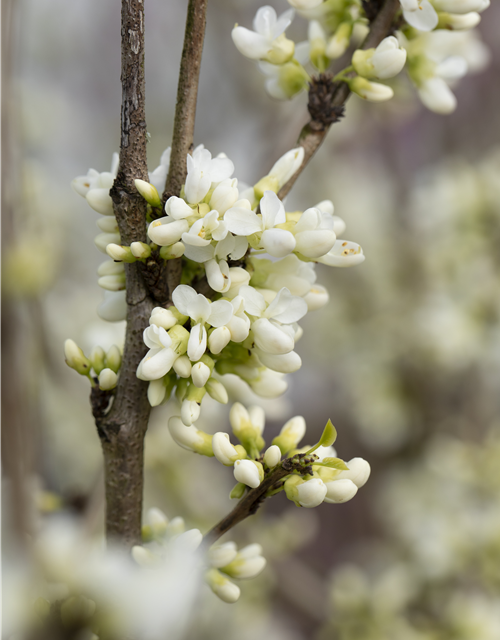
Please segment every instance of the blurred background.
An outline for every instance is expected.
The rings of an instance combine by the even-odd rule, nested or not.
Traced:
[[[289,378],[289,391],[280,400],[263,403],[269,415],[265,433],[268,443],[290,416],[304,415],[312,443],[330,417],[338,430],[337,453],[345,460],[358,455],[370,460],[373,476],[352,502],[299,511],[281,494],[227,537],[241,543],[260,542],[270,563],[262,575],[242,587],[242,597],[236,605],[225,605],[207,592],[193,618],[189,639],[246,639],[258,634],[274,640],[498,640],[500,636],[500,145],[500,6],[495,2],[484,14],[479,30],[490,54],[487,67],[456,86],[459,109],[445,118],[424,110],[406,78],[398,80],[395,99],[385,104],[364,103],[355,96],[348,101],[346,118],[336,125],[288,198],[287,210],[305,209],[328,197],[347,224],[346,238],[362,245],[367,261],[352,269],[318,268],[318,281],[329,289],[330,305],[307,316],[298,349],[304,367]],[[104,258],[94,246],[97,215],[70,189],[70,180],[92,168],[107,172],[120,140],[120,0],[8,0],[2,3],[3,57],[2,373],[4,548],[9,551],[20,531],[35,530],[41,513],[72,512],[93,537],[103,532],[102,452],[89,409],[87,382],[65,367],[63,341],[72,337],[87,353],[96,343],[106,348],[123,341],[124,323],[107,324],[94,313],[103,295],[96,282],[96,268]],[[229,33],[236,22],[249,27],[260,2],[245,0],[210,0],[194,144],[202,143],[214,154],[224,151],[236,165],[235,177],[252,185],[293,145],[307,117],[306,95],[284,104],[267,98],[258,68],[235,51]],[[167,430],[168,406],[154,410],[146,443],[146,503],[205,531],[230,510],[231,472],[210,460],[187,453],[172,443]],[[148,0],[146,11],[146,64],[148,151],[151,171],[170,142],[186,6],[185,0]],[[228,428],[227,411],[212,403],[199,427],[212,432]],[[305,39],[306,22],[297,18],[289,34],[297,41]],[[288,7],[284,0],[275,0],[278,13]]]

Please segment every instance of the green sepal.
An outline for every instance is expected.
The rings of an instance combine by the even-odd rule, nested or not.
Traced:
[[[349,469],[345,462],[338,458],[334,458],[330,457],[329,458],[325,458],[320,462],[313,464],[318,465],[342,471],[345,470],[349,470]]]
[[[247,488],[245,484],[241,483],[237,483],[233,488],[230,493],[229,497],[231,498],[229,499],[238,499],[242,498],[245,492],[246,488]]]
[[[320,440],[318,444],[319,446],[328,447],[333,445],[337,438],[337,432],[330,419],[329,419],[325,427]]]

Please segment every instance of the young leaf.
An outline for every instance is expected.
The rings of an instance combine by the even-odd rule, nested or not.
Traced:
[[[329,419],[326,425],[320,440],[318,445],[326,447],[333,445],[337,437],[337,432],[330,419]]]
[[[230,498],[233,499],[238,499],[242,498],[244,494],[246,489],[246,485],[242,483],[237,483],[233,488],[231,492],[230,493]]]
[[[339,458],[327,457],[322,460],[322,465],[332,469],[345,470],[349,470],[349,469],[345,462]]]

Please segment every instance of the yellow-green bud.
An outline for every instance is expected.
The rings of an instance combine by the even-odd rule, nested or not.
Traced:
[[[91,364],[90,360],[85,356],[83,352],[73,340],[67,338],[64,347],[66,362],[69,366],[80,374],[88,376],[90,374]]]
[[[181,241],[169,246],[165,246],[161,247],[160,252],[160,257],[165,260],[180,258],[184,254],[185,246]]]
[[[359,49],[354,52],[352,59],[352,64],[355,70],[359,75],[364,77],[369,78],[375,77],[375,73],[374,66],[371,61],[372,56],[375,52],[374,48],[370,49],[364,50]]]
[[[161,209],[163,207],[161,199],[156,188],[152,185],[144,180],[137,179],[134,181],[137,190],[148,203],[153,207]]]
[[[186,354],[189,339],[190,335],[189,331],[179,324],[172,326],[168,333],[172,341],[171,347],[176,354],[181,355]]]
[[[292,60],[295,50],[295,43],[291,40],[286,38],[285,34],[282,34],[272,42],[272,49],[269,50],[267,54],[263,59],[275,65],[282,65]]]
[[[255,196],[259,201],[263,196],[265,191],[272,191],[275,193],[277,193],[279,189],[279,183],[277,178],[273,176],[265,176],[257,182],[254,186],[254,192]]]
[[[106,354],[106,358],[105,362],[107,367],[117,374],[121,366],[122,358],[120,350],[118,346],[112,345]]]
[[[97,376],[106,366],[105,361],[106,356],[105,352],[103,348],[99,346],[95,346],[92,350],[90,356],[90,361],[93,369]]]
[[[133,255],[138,259],[144,259],[148,258],[151,254],[151,247],[147,243],[141,242],[132,242],[130,246],[131,251]]]
[[[130,247],[126,246],[119,245],[114,243],[111,243],[106,246],[106,252],[113,260],[131,263],[136,261],[136,257],[132,253]]]

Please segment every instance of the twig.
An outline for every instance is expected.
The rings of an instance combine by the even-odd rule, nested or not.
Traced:
[[[128,310],[124,353],[116,395],[111,410],[103,417],[97,417],[96,422],[103,449],[105,464],[106,528],[108,539],[116,539],[127,546],[140,543],[143,487],[143,441],[149,420],[150,406],[147,397],[147,384],[136,377],[136,369],[146,350],[142,337],[143,328],[147,326],[153,303],[142,278],[137,264],[126,264],[126,285]],[[120,160],[117,177],[110,191],[123,245],[146,240],[146,203],[136,190],[134,184],[135,177],[147,180],[144,64],[144,0],[122,0],[121,23],[121,70],[122,92]]]
[[[318,123],[311,114],[311,119],[303,128],[298,139],[298,144],[304,148],[304,159],[300,168],[282,187],[277,195],[281,200],[289,193],[294,184],[324,140],[332,124]],[[370,30],[362,46],[365,49],[376,47],[390,32],[395,17],[400,7],[400,0],[386,0],[381,9],[371,23]],[[350,89],[344,81],[335,85],[331,101],[331,109],[343,107],[350,95]],[[314,91],[314,84],[310,90]]]
[[[186,178],[186,158],[193,144],[198,87],[206,21],[207,0],[189,0],[183,49],[181,61],[177,98],[169,172],[167,177],[164,194],[164,199],[168,195],[179,195]]]
[[[208,545],[212,544],[228,531],[249,516],[254,514],[258,509],[265,498],[265,494],[278,482],[283,478],[290,474],[290,469],[287,469],[286,460],[282,464],[274,468],[258,487],[249,491],[239,502],[232,511],[215,526],[205,535],[205,543]]]

